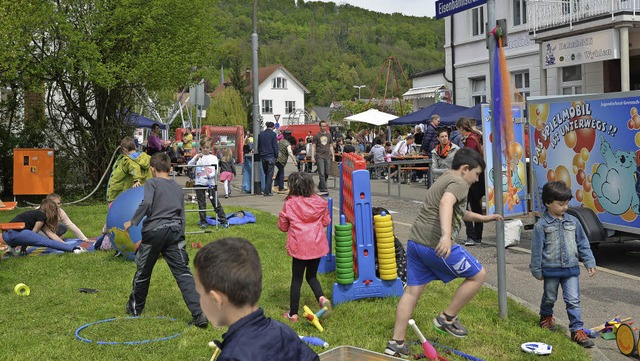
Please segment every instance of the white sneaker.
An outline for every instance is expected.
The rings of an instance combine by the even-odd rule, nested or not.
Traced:
[[[6,255],[15,257],[19,255],[18,254],[14,247],[8,246],[7,244],[7,248],[5,252]]]
[[[87,249],[86,249],[82,247],[78,247],[74,249],[73,248],[73,253],[75,254],[79,254],[88,252]]]

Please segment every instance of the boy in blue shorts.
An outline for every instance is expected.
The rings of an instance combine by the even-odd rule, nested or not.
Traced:
[[[485,222],[503,219],[500,215],[482,215],[467,210],[467,195],[470,186],[478,180],[485,167],[485,163],[480,154],[474,150],[462,147],[456,154],[452,163],[452,169],[441,175],[428,190],[422,207],[412,227],[407,246],[407,285],[397,307],[393,337],[388,343],[384,354],[398,356],[409,356],[410,350],[405,340],[408,321],[426,285],[434,280],[440,280],[446,283],[460,277],[465,279],[456,291],[447,308],[434,319],[434,325],[456,337],[466,337],[467,331],[458,320],[457,314],[479,291],[485,280],[486,272],[482,265],[463,247],[454,242],[461,227],[463,221]]]
[[[555,323],[553,317],[553,307],[558,295],[558,286],[562,287],[572,340],[584,348],[593,347],[594,344],[583,330],[583,322],[581,318],[579,274],[580,276],[579,260],[583,261],[590,277],[596,273],[596,262],[590,247],[589,241],[578,219],[566,213],[569,201],[572,197],[571,189],[562,181],[547,182],[543,187],[541,198],[544,205],[543,215],[535,225],[532,240],[530,269],[533,277],[544,282],[544,291],[541,302],[539,327],[555,330]]]

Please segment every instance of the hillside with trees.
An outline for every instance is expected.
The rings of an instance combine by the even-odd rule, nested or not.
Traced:
[[[379,76],[376,96],[380,97],[383,93],[386,68],[381,71],[385,59],[390,56],[397,57],[407,78],[414,72],[444,66],[444,21],[427,18],[411,17],[396,13],[392,15],[378,13],[347,5],[338,6],[332,3],[298,1],[297,8],[292,0],[260,0],[258,13],[259,55],[259,66],[281,63],[295,75],[311,92],[307,98],[308,105],[327,106],[333,100],[353,99],[358,94],[353,85],[368,85],[362,92],[362,98],[369,98]],[[247,67],[251,66],[250,34],[252,30],[252,1],[233,0],[219,2],[214,15],[216,33],[223,34],[224,40],[215,45],[212,63],[229,68],[234,61]],[[400,86],[406,91],[406,83],[401,79]]]

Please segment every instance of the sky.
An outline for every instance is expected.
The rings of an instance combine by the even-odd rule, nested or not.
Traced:
[[[373,11],[390,14],[396,12],[406,15],[423,17],[426,16],[433,17],[435,14],[435,0],[329,0],[305,0],[305,2],[314,1],[333,2],[339,5],[346,3],[362,8]]]

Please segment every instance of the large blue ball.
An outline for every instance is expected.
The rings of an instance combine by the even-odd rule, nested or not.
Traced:
[[[136,210],[143,199],[144,191],[144,187],[134,187],[120,194],[112,203],[107,215],[107,230],[111,242],[115,248],[126,257],[133,261],[135,257],[135,246],[142,238],[141,232],[144,219],[140,222],[138,226],[132,226],[127,232],[123,231],[124,223],[132,218]]]

